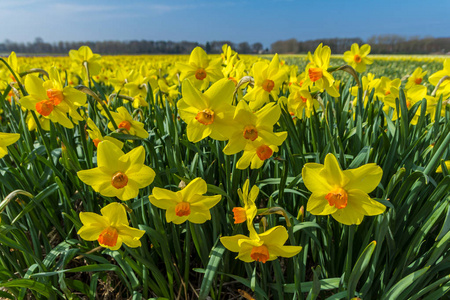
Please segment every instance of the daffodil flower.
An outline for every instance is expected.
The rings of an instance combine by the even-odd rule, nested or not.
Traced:
[[[112,117],[117,125],[119,129],[122,128],[126,130],[128,134],[137,136],[141,138],[148,138],[148,132],[144,128],[144,123],[134,120],[128,111],[125,107],[122,106],[117,108],[117,112],[110,112]],[[114,129],[113,125],[111,122],[108,124],[108,128],[113,131]]]
[[[365,71],[366,69],[366,65],[370,65],[374,61],[366,56],[370,53],[371,48],[369,44],[365,44],[360,47],[357,43],[353,43],[351,47],[351,50],[349,51],[344,52],[344,60],[352,67],[358,72],[361,73]]]
[[[288,99],[288,110],[294,113],[297,118],[302,119],[303,117],[303,113],[305,113],[305,117],[309,118],[313,114],[314,110],[318,110],[319,106],[319,102],[311,96],[310,90],[303,88],[298,87],[300,86],[295,85],[291,85],[289,88],[290,91]]]
[[[97,163],[98,167],[92,169],[79,171],[77,174],[81,181],[90,186],[97,192],[106,197],[117,197],[121,200],[128,200],[138,196],[139,190],[149,185],[153,182],[156,173],[149,167],[144,165],[145,157],[145,149],[141,146],[135,148],[126,154],[112,142],[106,140],[99,143],[97,154]]]
[[[126,211],[123,205],[118,203],[111,203],[101,209],[101,215],[90,212],[81,212],[79,216],[83,225],[77,233],[83,239],[89,241],[93,241],[97,240],[101,246],[113,250],[117,250],[121,247],[123,243],[129,247],[134,248],[141,246],[140,238],[144,235],[145,231],[133,228],[128,225],[129,223],[126,215]]]
[[[13,144],[20,138],[20,134],[16,133],[6,133],[0,132],[0,158],[1,158],[8,154],[7,146],[9,146]]]
[[[257,109],[270,100],[269,95],[271,95],[275,101],[276,99],[277,101],[280,88],[282,84],[287,78],[287,74],[283,68],[280,68],[280,64],[278,54],[275,54],[270,63],[263,61],[255,63],[253,67],[253,75],[255,83],[254,88],[250,89],[246,95],[244,96],[244,100],[249,101],[251,109]]]
[[[89,71],[89,75],[92,76],[99,74],[102,68],[100,64],[101,56],[98,54],[94,54],[91,49],[87,46],[82,46],[77,50],[70,50],[69,55],[72,61],[72,65],[78,74],[87,74],[83,71],[84,67],[85,69],[84,64],[86,64]],[[82,77],[87,77],[83,75]]]
[[[210,209],[216,205],[220,201],[222,197],[221,195],[209,196],[203,196],[207,191],[207,184],[202,178],[196,178],[180,191],[175,192],[165,189],[155,187],[152,191],[152,195],[148,197],[151,204],[159,208],[166,210],[166,220],[168,223],[181,224],[187,221],[198,224],[203,223],[211,219]]]
[[[220,240],[224,247],[233,252],[238,252],[238,256],[235,258],[247,262],[259,261],[263,263],[277,259],[279,256],[289,258],[294,256],[302,250],[302,246],[286,246],[284,245],[288,238],[288,234],[286,228],[282,226],[277,226],[261,234],[257,234],[253,226],[250,226],[250,237],[240,234],[233,236],[225,237],[221,237]]]
[[[222,79],[215,83],[204,93],[196,89],[189,80],[183,81],[182,88],[182,92],[183,98],[177,102],[180,116],[187,124],[187,136],[190,141],[195,143],[209,136],[216,140],[227,140],[229,128],[232,123],[235,107],[231,105],[233,100],[234,84],[230,81],[226,79]]]
[[[87,124],[90,129],[85,130],[87,131],[89,136],[92,140],[95,146],[98,147],[99,143],[105,140],[107,140],[113,143],[121,149],[122,149],[124,143],[112,137],[108,136],[103,136],[100,130],[92,120],[93,119],[88,118],[87,123]]]
[[[195,47],[191,53],[188,63],[177,62],[176,67],[181,71],[180,80],[184,82],[184,79],[189,79],[197,89],[202,90],[206,89],[211,82],[215,82],[222,78],[223,78],[221,63],[223,62],[221,58],[210,60],[207,55],[205,51],[200,47]]]
[[[274,103],[269,103],[256,112],[253,112],[245,101],[241,100],[238,104],[233,119],[234,123],[229,128],[229,142],[223,150],[224,153],[228,155],[232,155],[245,149],[248,143],[253,143],[256,141],[261,141],[266,144],[281,145],[287,136],[287,132],[273,132],[273,127],[280,117],[281,111],[280,107]]]
[[[320,44],[316,49],[313,55],[310,53],[308,53],[308,57],[311,62],[307,65],[306,72],[307,76],[303,84],[306,86],[314,85],[321,90],[325,89],[330,96],[334,97],[338,97],[339,93],[334,84],[335,80],[331,74],[327,71],[329,66],[330,61],[331,51],[330,47]]]
[[[420,85],[423,81],[424,77],[427,73],[427,71],[422,72],[422,68],[419,67],[414,70],[414,71],[408,79],[408,80],[405,86],[405,89],[409,89],[414,86],[416,85]]]
[[[244,205],[244,207],[234,207],[232,211],[233,211],[235,222],[234,220],[234,224],[244,223],[246,220],[250,227],[255,217],[257,212],[257,208],[255,204],[255,201],[259,193],[259,188],[253,185],[249,193],[249,182],[248,178],[245,182],[242,190],[240,189],[238,190],[238,194],[241,201]]]
[[[251,169],[257,169],[261,167],[264,163],[264,161],[272,157],[273,153],[278,151],[278,146],[270,144],[269,145],[265,143],[260,140],[256,140],[255,142],[249,143],[245,146],[243,154],[236,164],[236,168],[243,170],[250,166]]]
[[[25,87],[29,94],[29,95],[20,99],[20,103],[26,108],[35,111],[40,115],[50,119],[51,121],[56,122],[67,128],[73,128],[73,124],[66,114],[69,114],[76,123],[82,119],[76,109],[86,103],[86,95],[72,87],[67,86],[63,87],[62,81],[58,72],[55,67],[52,67],[49,72],[50,80],[43,81],[34,75],[28,75],[25,80]]]
[[[382,177],[382,169],[374,163],[367,164],[356,169],[342,170],[339,165],[336,158],[333,154],[328,154],[325,159],[324,165],[315,163],[308,163],[303,167],[302,176],[305,185],[312,193],[307,204],[307,211],[314,215],[330,215],[339,222],[347,225],[360,224],[365,215],[371,216],[380,214],[384,212],[386,207],[380,203],[370,198],[368,194],[376,188]]]

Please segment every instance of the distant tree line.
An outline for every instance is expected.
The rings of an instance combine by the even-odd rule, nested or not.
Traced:
[[[351,45],[354,43],[362,44],[367,43],[371,45],[371,54],[446,54],[450,52],[450,37],[445,38],[423,37],[425,38],[413,37],[408,38],[398,35],[390,34],[388,35],[375,35],[370,37],[366,42],[359,38],[343,38],[321,39],[302,41],[298,41],[295,39],[280,41],[271,44],[271,52],[276,53],[306,53],[309,51],[313,52],[320,43],[330,46],[333,54],[341,54],[350,49]]]
[[[55,43],[44,42],[42,38],[36,38],[34,42],[23,43],[13,42],[5,39],[4,43],[0,43],[0,52],[8,53],[14,51],[18,53],[43,54],[62,54],[66,55],[71,49],[77,49],[83,45],[87,45],[92,49],[94,53],[107,54],[190,54],[195,47],[200,46],[209,53],[222,53],[222,44],[228,44],[235,50],[242,54],[263,53],[263,45],[260,43],[249,44],[248,42],[244,42],[235,44],[229,41],[213,41],[202,44],[195,42],[183,41],[179,42],[165,41],[149,41],[145,40],[119,41],[94,41],[72,42],[62,41]]]

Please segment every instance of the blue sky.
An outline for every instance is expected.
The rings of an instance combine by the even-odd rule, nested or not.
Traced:
[[[293,38],[300,40],[340,37],[358,37],[366,39],[375,34],[397,34],[407,36],[419,36],[450,37],[448,18],[450,10],[450,1],[421,0],[397,1],[380,0],[376,1],[315,0],[307,1],[282,0],[238,1],[172,1],[78,0],[66,1],[58,0],[0,0],[0,43],[6,39],[19,42],[33,42],[37,36],[48,42],[67,41],[140,40],[144,39],[149,40],[196,41],[202,43],[214,40],[228,40],[235,43],[247,41],[251,43],[260,42],[267,48],[275,41]]]

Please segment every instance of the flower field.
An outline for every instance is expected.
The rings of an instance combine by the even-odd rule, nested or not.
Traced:
[[[241,56],[225,44],[221,55],[209,55],[199,46],[188,56],[101,56],[85,46],[60,57],[17,57],[14,52],[0,60],[0,299],[382,299],[441,299],[450,295],[450,58],[427,56],[370,56],[370,45],[354,45],[342,56],[332,56],[330,47],[320,44],[314,53],[303,56]]]

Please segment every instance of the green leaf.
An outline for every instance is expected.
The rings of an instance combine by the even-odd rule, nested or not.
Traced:
[[[356,263],[353,268],[349,278],[347,286],[348,286],[348,299],[352,298],[354,295],[356,288],[358,282],[368,265],[376,246],[376,241],[372,241],[364,250],[356,262]]]
[[[221,263],[223,254],[225,251],[225,247],[221,244],[213,248],[211,252],[209,261],[206,267],[206,271],[202,282],[198,299],[201,300],[205,299],[208,295],[212,285],[212,283],[216,274],[218,266]]]

